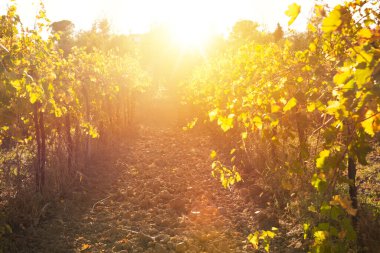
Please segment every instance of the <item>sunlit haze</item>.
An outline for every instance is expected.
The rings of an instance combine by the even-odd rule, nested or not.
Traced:
[[[380,252],[380,84],[380,0],[0,0],[0,252],[115,252],[155,253],[176,252],[236,253],[273,252]]]
[[[197,0],[106,0],[44,0],[48,16],[53,22],[65,19],[71,20],[75,25],[77,30],[84,30],[89,29],[95,20],[107,18],[111,23],[113,32],[120,33],[142,33],[148,31],[152,25],[159,23],[165,23],[175,31],[179,32],[178,39],[183,40],[193,38],[194,33],[203,37],[204,33],[216,32],[226,34],[236,21],[243,19],[251,19],[261,24],[268,30],[273,30],[278,22],[286,28],[288,19],[284,13],[288,5],[295,2],[301,5],[302,12],[292,27],[297,30],[304,30],[306,26],[305,21],[309,16],[314,0],[268,0],[264,1],[254,0],[236,0],[232,1],[224,0],[211,0],[207,1]],[[19,12],[24,23],[29,26],[33,26],[39,3],[34,0],[17,0]],[[2,0],[0,4],[0,13],[4,13],[6,5],[10,2]],[[325,1],[331,3],[336,3],[340,0]],[[201,41],[193,41],[198,44]]]

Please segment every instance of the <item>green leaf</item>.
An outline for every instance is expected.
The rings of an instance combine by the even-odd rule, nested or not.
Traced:
[[[5,226],[6,230],[10,233],[12,233],[12,229],[10,225],[6,224]]]
[[[327,17],[322,21],[322,31],[326,33],[332,32],[338,29],[342,23],[341,16],[341,6],[339,5],[335,7],[333,11],[331,11]]]
[[[354,151],[358,160],[358,162],[362,165],[368,165],[367,159],[367,155],[372,151],[372,147],[369,143],[365,142],[357,142],[356,145],[352,146],[354,147]],[[372,130],[374,130],[373,128]],[[375,134],[375,131],[374,132]]]
[[[290,20],[288,22],[289,27],[295,20],[298,16],[301,10],[301,8],[298,4],[294,3],[290,5],[289,4],[287,11],[285,13],[289,18],[290,16]]]
[[[291,110],[295,105],[296,107],[297,101],[297,99],[293,97],[293,98],[290,99],[284,107],[283,110],[285,112]]]
[[[326,176],[322,173],[318,174],[320,175],[314,174],[311,181],[312,186],[318,190],[319,192],[323,192],[325,191],[327,187],[327,183],[325,177]]]

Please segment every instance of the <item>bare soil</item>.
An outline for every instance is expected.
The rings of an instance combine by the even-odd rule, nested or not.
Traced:
[[[109,152],[97,154],[81,181],[71,194],[62,197],[57,204],[48,206],[38,226],[27,229],[24,234],[16,237],[13,252],[20,252],[182,252],[249,252],[254,251],[246,240],[247,235],[256,229],[258,218],[254,216],[260,213],[260,209],[253,201],[242,194],[244,191],[232,191],[223,188],[218,180],[212,177],[209,156],[212,146],[212,141],[208,136],[183,131],[179,128],[163,127],[141,126],[135,138],[126,140]]]

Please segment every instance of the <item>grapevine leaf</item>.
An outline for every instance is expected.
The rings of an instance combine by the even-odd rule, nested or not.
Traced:
[[[354,216],[357,214],[357,210],[352,207],[352,201],[347,197],[342,197],[338,195],[334,195],[332,200],[330,202],[331,205],[339,205],[344,209],[346,210],[349,215]]]
[[[317,245],[321,245],[325,241],[327,237],[327,233],[329,232],[326,231],[316,231],[315,233],[314,231],[315,244]]]
[[[259,239],[258,237],[259,233],[257,230],[254,234],[250,234],[248,237],[248,241],[251,243],[254,249],[258,249]]]
[[[370,68],[365,68],[363,69],[357,69],[355,73],[355,79],[358,86],[360,88],[365,84],[370,81],[372,73],[373,70]]]
[[[372,110],[368,110],[365,115],[365,120],[361,122],[361,124],[364,129],[364,131],[372,137],[376,134],[375,133],[373,125],[375,118],[374,116],[375,114]]]
[[[361,29],[358,33],[359,37],[367,39],[370,39],[372,36],[371,30],[367,28],[365,28]]]
[[[351,73],[349,71],[345,71],[345,72],[338,73],[335,75],[333,79],[335,84],[339,85],[342,84],[346,83],[349,78],[351,77]]]
[[[301,10],[301,8],[298,4],[294,3],[290,5],[289,4],[287,11],[285,13],[289,18],[290,16],[290,20],[288,22],[289,27],[295,20],[298,16]]]
[[[226,132],[232,128],[233,128],[233,120],[234,116],[235,115],[231,114],[227,117],[222,117],[218,119],[218,125],[220,125],[223,131]]]
[[[329,156],[330,154],[330,150],[324,150],[319,153],[319,157],[316,160],[316,164],[317,168],[322,169],[324,167],[325,161]]]
[[[219,109],[215,109],[209,112],[209,117],[211,122],[215,120],[217,116],[218,110]]]
[[[262,119],[258,116],[256,116],[253,118],[253,122],[256,127],[261,130],[263,125]]]
[[[311,52],[315,52],[316,50],[316,44],[312,42],[312,43],[309,44],[309,49]]]
[[[297,101],[297,99],[293,97],[293,98],[290,99],[284,107],[283,110],[285,112],[291,110],[295,105],[296,107]]]
[[[210,158],[213,159],[217,156],[217,154],[215,150],[212,150],[210,154]]]
[[[308,112],[312,112],[315,111],[316,107],[316,104],[313,102],[309,102],[309,104],[307,106],[307,110]]]
[[[334,10],[330,12],[330,13],[322,22],[322,28],[323,32],[327,33],[332,32],[338,29],[342,23],[341,16],[341,10],[340,12],[341,7],[339,4]]]
[[[84,244],[82,245],[80,250],[83,251],[84,251],[90,248],[92,246],[88,244]]]

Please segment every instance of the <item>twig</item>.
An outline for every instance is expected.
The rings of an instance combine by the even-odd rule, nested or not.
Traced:
[[[107,197],[98,201],[95,203],[94,204],[92,207],[92,211],[90,212],[94,212],[94,207],[95,209],[96,205],[110,198],[112,195],[111,195]]]
[[[41,218],[45,216],[46,210],[47,208],[50,204],[50,202],[47,203],[42,207],[40,212],[39,213],[37,217],[34,221],[34,226],[37,226],[40,222]]]
[[[0,48],[7,52],[8,54],[9,52],[9,51],[4,45],[0,43]]]
[[[367,120],[373,118],[371,117],[375,117],[380,114],[380,112],[378,112],[374,114],[356,123],[357,124],[361,123]]]
[[[310,134],[313,135],[318,132],[320,131],[318,130],[320,130],[324,127],[332,121],[330,120],[332,120],[336,117],[332,117],[326,121],[319,127]]]

